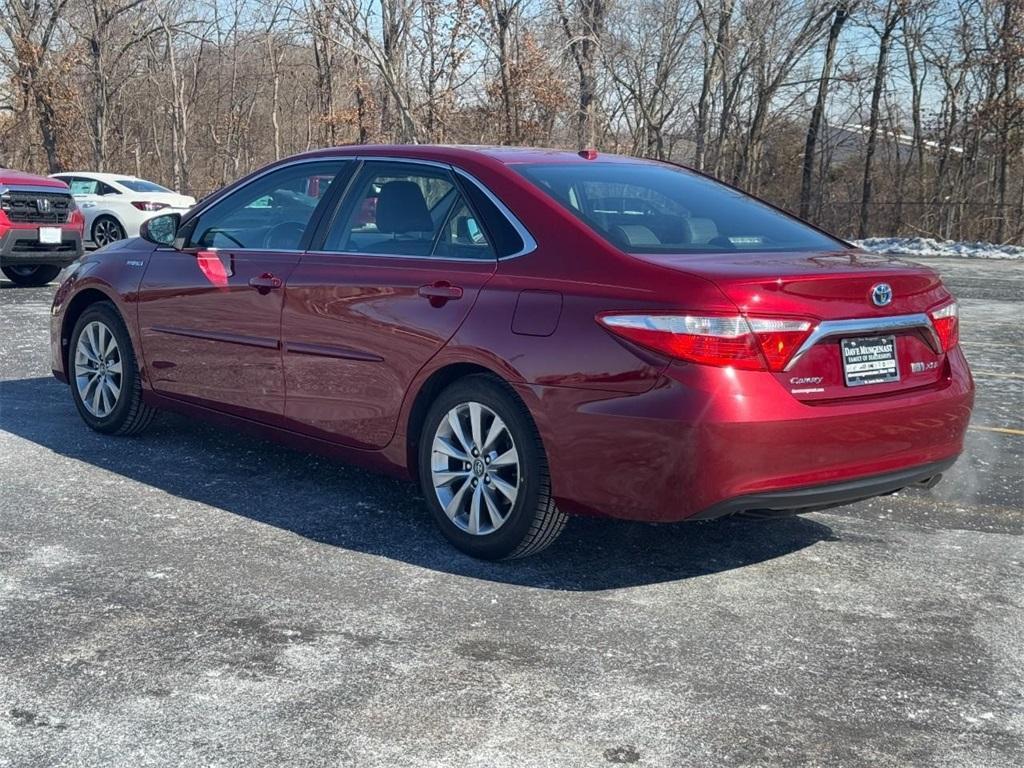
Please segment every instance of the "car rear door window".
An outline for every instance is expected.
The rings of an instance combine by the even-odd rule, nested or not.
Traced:
[[[201,213],[192,230],[189,242],[192,246],[238,250],[301,250],[315,213],[344,164],[343,160],[330,161],[299,163],[278,169],[258,178],[226,196]]]
[[[499,259],[521,254],[527,246],[521,233],[475,181],[463,177],[462,187],[473,208],[481,217],[481,223],[489,236],[491,243]]]
[[[150,181],[136,178],[134,179],[117,179],[117,183],[134,192],[169,193],[173,191]]]
[[[469,203],[465,200],[450,173],[446,169],[398,163],[372,162],[366,165],[356,180],[341,212],[328,234],[322,250],[329,252],[468,259],[494,259],[494,253],[484,229]]]

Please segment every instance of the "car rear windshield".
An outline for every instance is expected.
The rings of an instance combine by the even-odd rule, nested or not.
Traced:
[[[523,164],[515,167],[524,177],[550,195],[618,248],[632,253],[746,251],[810,251],[843,249],[842,243],[738,191],[694,173],[664,165],[592,162],[565,164]]]
[[[118,179],[117,183],[135,192],[156,192],[167,193],[172,191],[151,181],[139,179]]]

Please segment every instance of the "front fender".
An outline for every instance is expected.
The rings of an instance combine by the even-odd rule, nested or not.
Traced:
[[[51,308],[50,326],[51,340],[51,365],[55,378],[67,382],[67,354],[74,325],[81,313],[93,302],[106,300],[113,304],[125,321],[138,360],[142,362],[137,315],[138,290],[147,263],[156,246],[138,238],[132,238],[114,243],[98,251],[87,254],[67,267],[61,275]],[[143,383],[146,387],[146,376],[143,370]]]

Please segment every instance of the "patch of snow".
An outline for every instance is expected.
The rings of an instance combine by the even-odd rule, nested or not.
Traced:
[[[1024,246],[1014,245],[998,245],[993,243],[952,241],[917,237],[894,237],[892,238],[870,238],[852,241],[858,247],[875,253],[898,254],[917,256],[942,256],[968,258],[1007,259],[1024,259]]]

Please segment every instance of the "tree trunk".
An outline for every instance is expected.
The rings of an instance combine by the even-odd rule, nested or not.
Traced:
[[[42,88],[33,87],[33,94],[42,143],[46,155],[48,172],[53,174],[63,170],[58,151],[57,120],[56,110],[50,100],[44,94]]]
[[[849,17],[849,4],[841,3],[836,6],[834,17],[829,29],[824,59],[815,102],[807,131],[803,159],[799,214],[801,218],[808,219],[810,215],[814,161],[818,137],[821,127],[838,40],[843,26]]]
[[[607,8],[604,0],[577,0],[578,29],[570,19],[563,0],[558,0],[558,6],[563,28],[578,71],[578,103],[575,122],[576,144],[581,149],[596,146],[596,130],[594,112],[597,89],[596,60],[603,33]]]
[[[703,171],[706,163],[707,134],[709,129],[711,98],[717,80],[723,70],[723,52],[728,43],[733,7],[733,0],[721,0],[715,41],[705,60],[700,96],[698,100],[697,118],[695,130],[695,142],[694,165],[697,170]],[[709,31],[703,3],[698,6],[702,17],[705,21],[705,30]]]
[[[912,144],[910,154],[907,161],[907,171],[912,162],[916,160],[917,174],[916,194],[918,207],[918,227],[928,230],[928,212],[925,208],[926,187],[925,172],[925,154],[922,119],[922,94],[924,78],[920,72],[917,57],[920,43],[917,36],[904,23],[904,46],[906,53],[907,71],[911,87]]]
[[[1017,30],[1016,15],[1020,10],[1021,0],[1004,0],[1002,25],[1000,39],[1003,74],[1002,92],[1000,98],[998,137],[999,150],[996,173],[997,201],[997,224],[994,238],[997,243],[1003,243],[1006,237],[1008,213],[1007,209],[1008,181],[1011,150],[1011,136],[1013,125],[1014,100],[1018,97],[1016,81],[1017,57],[1010,51]]]
[[[872,92],[867,141],[865,151],[864,170],[858,229],[858,239],[867,238],[870,222],[870,206],[872,202],[872,174],[874,154],[876,150],[881,96],[887,72],[887,63],[893,33],[902,15],[902,8],[898,6],[894,9],[890,2],[884,28],[880,37],[878,55]]]

